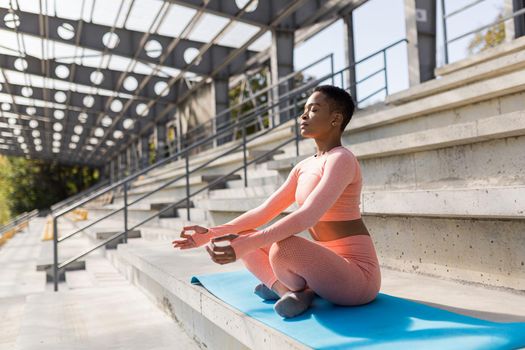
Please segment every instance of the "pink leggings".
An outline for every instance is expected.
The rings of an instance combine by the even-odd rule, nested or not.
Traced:
[[[325,242],[313,241],[297,236],[293,236],[265,247],[256,250],[246,255],[241,259],[248,270],[252,273],[269,288],[278,280],[289,289],[293,291],[298,291],[308,287],[321,297],[335,304],[344,305],[358,305],[368,303],[375,299],[380,289],[381,279],[379,264],[372,239],[369,235],[355,235]],[[249,230],[241,232],[248,234],[254,230]]]

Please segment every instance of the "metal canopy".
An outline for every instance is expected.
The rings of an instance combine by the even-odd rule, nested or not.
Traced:
[[[264,52],[256,41],[273,28],[299,31],[334,19],[344,10],[361,4],[363,0],[324,1],[312,0],[228,0],[222,1],[180,0],[115,0],[95,1],[71,0],[58,4],[55,0],[43,3],[10,1],[8,5],[0,3],[0,144],[0,153],[59,161],[64,163],[102,166],[155,126],[172,118],[176,105],[212,78],[218,77],[223,80],[245,71],[247,67],[263,63]]]

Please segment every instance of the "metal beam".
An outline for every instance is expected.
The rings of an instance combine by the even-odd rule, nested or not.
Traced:
[[[98,68],[96,68],[75,64],[60,63],[55,60],[44,60],[49,67],[52,79],[63,81],[90,87],[94,87],[126,94],[137,93],[140,98],[150,100],[159,97],[160,101],[172,101],[177,98],[173,89],[170,89],[165,96],[159,96],[155,91],[155,85],[161,82],[166,83],[168,79],[155,76],[151,77],[150,80],[144,88],[139,91],[133,90],[127,90],[122,86],[116,90],[117,82],[122,74],[133,77],[139,83],[147,76],[143,74],[129,73],[107,69],[98,69],[102,75],[103,79],[100,84],[96,85],[92,83],[91,76]],[[42,67],[43,61],[35,57],[27,55],[23,58],[27,64],[27,68],[22,72],[41,77],[46,77],[45,72],[42,72]],[[8,70],[19,71],[15,66],[15,62],[20,59],[18,56],[0,55],[0,67]],[[75,75],[71,81],[69,75],[62,78],[57,75],[57,67],[60,67],[58,71],[63,71],[72,72],[75,65]]]
[[[136,60],[145,63],[158,64],[162,55],[155,51],[150,55],[144,50],[138,50],[140,41],[144,33],[116,27],[112,32],[118,37],[116,46],[110,49],[110,53],[133,59],[136,52],[140,52]],[[111,27],[86,22],[82,22],[82,29],[79,46],[93,50],[102,51],[106,48],[103,39],[104,35],[111,32]],[[193,65],[187,71],[207,76],[213,71],[214,66],[220,63],[222,59],[236,49],[218,45],[213,45],[201,57],[198,65]],[[181,39],[177,49],[163,62],[164,66],[177,69],[185,69],[188,65],[183,57],[187,49],[199,49],[206,44],[199,42],[185,39]],[[21,33],[40,37],[38,25],[38,15],[21,11],[16,11],[20,21],[17,31]],[[46,16],[49,27],[49,39],[55,41],[73,45],[72,41],[61,38],[57,31],[60,26],[67,24],[76,28],[79,22],[51,16]],[[240,72],[244,67],[246,60],[257,53],[246,50],[245,55],[240,55],[230,66],[231,71]],[[163,51],[175,38],[151,33],[148,40],[155,40],[161,45]],[[0,19],[8,14],[8,9],[0,9]],[[4,21],[0,21],[0,28],[11,30]]]

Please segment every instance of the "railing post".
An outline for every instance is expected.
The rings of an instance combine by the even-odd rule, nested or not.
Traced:
[[[386,95],[388,96],[388,88],[387,71],[387,65],[386,54],[386,50],[383,50],[383,56],[384,70],[385,88]]]
[[[446,25],[447,25],[446,21],[446,17],[445,0],[441,0],[441,8],[443,34],[444,48],[444,58],[445,64],[448,64],[449,59],[448,56],[448,46],[447,29]]]
[[[185,153],[185,165],[186,185],[186,198],[187,216],[187,220],[190,221],[190,192],[189,185],[190,187],[189,180],[189,153],[187,150]]]
[[[128,183],[127,181],[123,183],[124,189],[124,231],[125,229],[124,238],[124,243],[127,243],[128,235]]]
[[[246,162],[247,164],[246,145],[246,124],[243,120],[242,125],[242,135],[243,155],[243,161],[244,181],[244,186],[245,188],[248,187],[247,176],[247,167]]]
[[[58,277],[59,279],[58,272],[59,274],[58,267],[58,227],[57,222],[58,218],[57,217],[53,217],[53,243],[54,257],[53,268],[53,272],[54,292],[58,291]]]
[[[331,53],[330,56],[330,64],[331,80],[331,84],[334,85],[335,85],[334,68],[334,62],[333,53]],[[344,85],[341,86],[344,88]]]
[[[295,131],[295,135],[296,153],[297,158],[299,155],[299,127],[298,118],[296,117],[294,119]]]

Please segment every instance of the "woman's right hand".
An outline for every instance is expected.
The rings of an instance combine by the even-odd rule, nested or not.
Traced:
[[[193,238],[191,234],[187,234],[186,231],[194,231],[193,235],[194,234],[201,234],[208,233],[208,229],[204,227],[197,225],[193,225],[189,226],[184,226],[180,234],[181,239],[174,240],[172,243],[174,248],[187,249],[196,248],[197,245]]]

